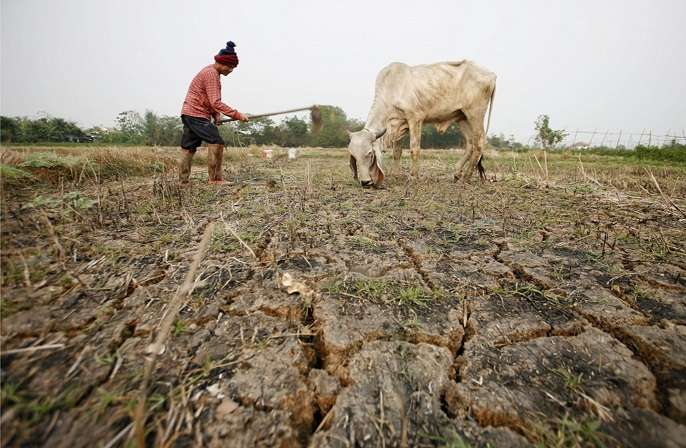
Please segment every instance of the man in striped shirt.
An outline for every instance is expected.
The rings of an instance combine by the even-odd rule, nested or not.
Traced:
[[[179,167],[179,178],[181,183],[188,183],[190,175],[192,158],[198,148],[204,140],[208,145],[208,174],[210,183],[219,184],[223,183],[222,174],[223,151],[225,143],[219,133],[218,127],[222,114],[235,120],[248,121],[247,116],[232,108],[221,101],[221,91],[220,74],[225,76],[231,73],[238,64],[238,57],[234,50],[235,44],[231,41],[214,57],[215,63],[204,68],[195,76],[190,85],[182,107],[181,116],[184,127],[181,141],[182,155]]]

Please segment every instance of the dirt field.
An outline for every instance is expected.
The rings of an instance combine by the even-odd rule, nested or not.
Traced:
[[[173,182],[175,151],[138,149],[148,160],[159,160],[160,172],[139,176],[105,173],[101,164],[51,173],[49,166],[31,171],[51,184],[25,178],[4,184],[2,208],[2,442],[4,446],[110,447],[132,444],[136,402],[146,399],[148,446],[309,446],[454,447],[585,446],[686,447],[686,214],[686,166],[643,165],[612,157],[533,153],[489,153],[485,160],[489,182],[452,183],[457,151],[423,151],[419,180],[409,179],[406,153],[404,172],[390,175],[383,190],[364,190],[352,181],[345,150],[307,150],[290,163],[280,151],[274,160],[262,160],[256,150],[229,150],[224,187],[208,186],[202,156],[194,168],[192,188],[181,189]],[[140,392],[146,353],[173,296],[183,282],[206,226],[214,221],[216,229],[195,277],[194,289],[176,319],[145,395]],[[5,149],[5,160],[25,158],[24,150]]]

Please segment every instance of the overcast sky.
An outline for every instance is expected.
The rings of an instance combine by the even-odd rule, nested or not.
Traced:
[[[113,125],[119,111],[151,109],[162,115],[178,115],[190,81],[230,39],[235,42],[241,65],[230,75],[222,78],[224,102],[244,112],[254,114],[317,104],[339,105],[351,117],[365,120],[372,99],[375,76],[382,67],[394,61],[416,64],[468,58],[498,74],[498,82],[490,134],[503,133],[524,139],[533,132],[533,124],[538,114],[549,114],[552,128],[638,131],[651,128],[654,133],[681,133],[686,127],[686,0],[633,1],[462,1],[361,1],[287,0],[280,1],[138,0],[1,0],[1,114],[34,117],[41,111],[77,122],[80,126]]]

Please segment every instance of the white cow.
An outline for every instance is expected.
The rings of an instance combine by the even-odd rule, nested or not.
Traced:
[[[390,145],[393,149],[394,165],[397,171],[402,151],[398,143],[409,129],[412,166],[410,175],[417,176],[422,124],[433,123],[441,134],[455,121],[466,141],[466,153],[458,163],[454,175],[455,179],[469,179],[477,166],[482,174],[480,162],[486,136],[483,125],[486,109],[489,108],[489,122],[495,90],[496,75],[467,60],[455,62],[445,62],[426,65],[409,66],[402,63],[392,63],[381,70],[376,80],[374,100],[363,130],[351,133],[349,146],[351,170],[362,186],[380,185],[385,176],[382,160],[382,150]]]

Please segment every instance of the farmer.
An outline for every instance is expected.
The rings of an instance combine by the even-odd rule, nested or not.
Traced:
[[[190,174],[192,158],[201,142],[205,141],[208,145],[208,164],[209,184],[223,184],[222,175],[223,152],[225,143],[220,135],[217,127],[223,114],[236,120],[249,121],[247,116],[225,104],[221,100],[221,93],[220,74],[225,76],[231,73],[237,65],[239,61],[234,49],[235,44],[230,41],[214,57],[215,63],[205,67],[194,77],[189,87],[188,92],[183,104],[181,115],[183,126],[183,134],[181,140],[182,155],[179,167],[179,179],[181,183],[188,183]]]

